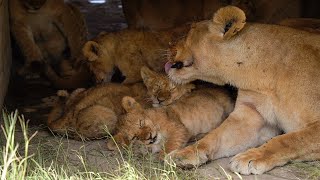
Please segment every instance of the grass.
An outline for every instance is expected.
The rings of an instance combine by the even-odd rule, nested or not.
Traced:
[[[82,142],[76,141],[62,137],[57,137],[42,131],[37,132],[34,128],[30,128],[22,115],[19,116],[17,111],[10,113],[3,111],[3,124],[1,125],[0,140],[0,180],[11,179],[23,180],[26,179],[41,179],[46,180],[57,179],[83,180],[81,179],[98,180],[103,179],[122,180],[159,179],[163,180],[172,179],[205,179],[198,174],[196,170],[186,171],[177,168],[174,163],[164,162],[166,163],[159,163],[152,154],[136,154],[132,147],[118,152],[105,151],[106,147],[104,140],[100,140],[101,144],[96,141],[90,141]],[[300,176],[309,179],[320,179],[320,162],[316,161],[309,163],[304,163],[300,162],[290,164],[290,169]],[[232,176],[219,165],[216,170],[220,172],[221,177],[210,179],[219,179],[221,178],[231,180],[234,176],[238,179],[242,179],[241,175]]]
[[[19,180],[26,179],[73,179],[129,179],[129,180],[142,179],[202,179],[193,171],[184,171],[176,167],[175,164],[161,163],[155,160],[151,154],[140,155],[136,156],[130,148],[124,151],[111,153],[105,150],[104,146],[97,147],[95,142],[79,142],[59,137],[55,137],[50,134],[49,136],[40,136],[38,132],[31,133],[23,116],[19,116],[17,111],[11,113],[3,112],[3,125],[1,126],[3,134],[0,135],[0,142],[1,146],[0,151],[0,168],[1,180],[10,179],[15,179]],[[90,144],[95,143],[95,146],[91,147]]]
[[[116,152],[111,152],[106,150],[105,140],[80,142],[63,137],[54,136],[46,131],[38,131],[34,128],[30,128],[22,115],[19,116],[17,111],[10,113],[3,111],[3,124],[1,125],[0,140],[0,180],[10,179],[21,180],[27,179],[56,180],[65,179],[70,180],[81,179],[98,180],[103,179],[120,180],[124,179],[128,180],[153,179],[169,180],[174,179],[203,179],[206,177],[201,177],[196,170],[187,171],[177,168],[175,164],[167,162],[159,163],[152,154],[137,154],[133,147]],[[300,176],[309,179],[320,179],[320,162],[316,161],[309,163],[293,163],[289,165],[294,172]],[[231,180],[235,176],[238,180],[243,178],[238,174],[232,176],[219,165],[215,167],[215,171],[221,172],[219,177],[210,177],[210,179],[226,179]]]
[[[305,179],[317,180],[320,179],[320,163],[319,161],[315,161],[313,162],[306,163],[302,162],[294,162],[288,166],[291,166],[297,172],[303,176],[306,177]]]

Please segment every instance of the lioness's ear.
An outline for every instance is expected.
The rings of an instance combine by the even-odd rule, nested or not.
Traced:
[[[122,98],[122,106],[125,110],[126,112],[130,112],[134,110],[142,110],[142,109],[141,105],[137,102],[136,102],[134,98],[127,96],[126,96]]]
[[[143,66],[140,71],[142,79],[145,85],[147,85],[156,78],[157,74],[153,71],[148,68],[149,67]]]
[[[235,35],[238,32],[243,28],[246,22],[246,17],[244,12],[240,8],[233,6],[227,6],[222,8],[221,8],[214,14],[213,19],[213,23],[214,25],[218,25],[218,32],[219,30],[221,34],[223,38],[224,39],[228,39]]]
[[[98,59],[100,52],[100,48],[99,44],[93,41],[90,41],[86,42],[82,50],[83,54],[89,62],[90,61],[94,61]]]

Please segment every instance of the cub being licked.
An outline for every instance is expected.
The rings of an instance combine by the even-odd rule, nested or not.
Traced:
[[[124,78],[123,84],[128,84],[141,81],[140,70],[142,66],[147,66],[153,70],[159,72],[163,72],[163,67],[166,61],[165,54],[166,56],[166,50],[169,46],[169,43],[182,36],[189,30],[189,26],[185,26],[165,31],[154,32],[152,31],[124,30],[118,32],[108,33],[101,33],[95,38],[85,44],[83,48],[83,53],[86,58],[87,63],[94,75],[97,83],[110,82],[110,81],[116,70],[119,70]]]
[[[192,145],[172,153],[168,157],[172,158],[178,166],[187,167],[198,166],[210,160],[236,155],[230,162],[231,170],[244,174],[261,174],[274,168],[295,160],[299,161],[320,160],[320,83],[320,35],[283,26],[251,23],[246,23],[246,17],[244,12],[235,6],[228,6],[218,10],[210,21],[204,21],[194,24],[185,40],[178,43],[170,61],[166,65],[166,71],[171,79],[177,83],[183,84],[198,79],[204,80],[221,85],[230,84],[238,88],[238,95],[234,111],[229,116],[219,127],[213,130],[200,140],[197,145]],[[285,134],[279,135],[282,131]]]
[[[136,98],[139,103],[146,107],[151,106],[151,103],[147,102],[147,89],[143,83],[137,83],[130,85],[111,83],[100,85],[86,90],[82,88],[77,89],[69,95],[67,91],[58,91],[59,100],[51,111],[48,118],[47,124],[51,130],[59,134],[63,134],[68,133],[69,136],[77,139],[82,138],[88,139],[101,138],[108,135],[105,128],[108,127],[109,133],[113,134],[117,127],[118,117],[125,112],[121,105],[122,96],[132,96]],[[170,88],[162,87],[156,92],[161,92],[160,94],[176,94],[168,99],[168,101],[174,101],[194,88],[193,85],[184,85],[185,89],[172,87]],[[141,75],[146,80],[144,84],[148,87],[155,82],[149,80],[159,77],[159,82],[163,82],[163,84],[168,84],[168,78],[164,78],[165,75],[158,73],[152,71],[146,67],[141,68]],[[157,96],[159,94],[154,94],[153,96]],[[165,103],[167,99],[163,99]]]
[[[141,68],[141,76],[146,87],[147,87],[148,93],[148,97],[151,99],[153,107],[157,107],[169,105],[179,99],[183,96],[189,94],[192,90],[196,88],[195,85],[190,83],[182,85],[176,85],[171,81],[169,81],[167,76],[165,74],[154,72],[145,66]]]
[[[109,140],[107,145],[109,150],[114,150],[117,148],[115,142],[120,145],[125,146],[136,140],[145,145],[154,153],[160,152],[160,158],[163,158],[165,154],[177,149],[184,147],[190,139],[206,133],[220,125],[222,121],[226,118],[233,109],[234,103],[225,89],[219,88],[206,88],[196,90],[183,96],[170,105],[157,108],[153,108],[145,109],[131,97],[124,97],[122,101],[123,106],[127,113],[120,121],[117,133],[114,137],[114,141]],[[166,91],[172,92],[171,86],[165,86],[170,89]],[[188,91],[184,91],[184,94],[189,91],[187,86]],[[158,93],[153,96],[157,97]],[[171,97],[167,100],[171,101]],[[159,101],[158,105],[162,105]]]

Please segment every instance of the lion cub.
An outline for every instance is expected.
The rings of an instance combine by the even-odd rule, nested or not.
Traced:
[[[112,135],[118,121],[118,116],[124,113],[124,111],[120,104],[122,97],[129,95],[137,98],[141,104],[148,106],[148,103],[144,101],[145,99],[146,89],[143,83],[137,83],[133,85],[125,85],[110,83],[107,84],[102,85],[85,90],[86,89],[77,89],[69,95],[66,91],[58,91],[58,95],[60,99],[50,112],[47,122],[49,128],[54,132],[60,134],[66,134],[71,137],[77,139],[93,139],[102,138],[108,135],[107,128]]]
[[[153,153],[160,152],[160,158],[162,158],[164,154],[180,148],[184,147],[191,138],[206,133],[220,125],[224,119],[226,119],[233,109],[234,105],[233,101],[230,97],[226,90],[218,88],[203,88],[183,96],[174,103],[168,106],[164,106],[159,108],[154,108],[144,109],[134,98],[126,96],[122,100],[122,104],[127,113],[122,119],[117,133],[114,137],[115,142],[121,145],[127,145],[134,140],[137,140],[141,143],[146,145]],[[110,140],[107,145],[109,150],[114,150],[117,148],[114,142]]]
[[[141,68],[141,76],[144,83],[147,88],[148,96],[151,99],[153,107],[157,107],[170,105],[183,96],[190,93],[192,90],[196,88],[194,84],[191,83],[180,85],[173,84],[171,80],[170,82],[165,74],[158,73],[154,71],[151,70],[145,66]]]
[[[47,123],[50,129],[55,132],[60,134],[64,134],[67,132],[71,137],[78,138],[80,137],[89,139],[100,138],[107,135],[105,128],[106,126],[111,134],[114,132],[118,120],[118,116],[125,112],[121,105],[121,99],[125,96],[134,96],[143,106],[148,107],[152,105],[150,103],[145,101],[147,98],[146,94],[148,94],[154,99],[160,99],[162,102],[154,100],[152,104],[159,106],[168,104],[178,99],[193,89],[195,85],[187,84],[188,85],[175,86],[169,82],[165,75],[151,71],[148,67],[143,67],[141,70],[141,75],[144,81],[145,85],[142,83],[137,83],[133,85],[127,85],[110,83],[86,90],[82,88],[77,89],[69,95],[67,91],[62,90],[58,91],[59,100],[49,115]]]
[[[116,70],[119,70],[124,78],[123,84],[135,83],[141,81],[140,70],[142,66],[147,66],[157,72],[163,72],[163,67],[166,61],[166,50],[169,46],[169,43],[182,36],[185,35],[190,28],[187,26],[177,28],[165,31],[154,32],[152,31],[124,30],[111,33],[101,33],[95,38],[87,42],[84,46],[82,50],[91,71],[94,75],[97,83],[110,82]]]

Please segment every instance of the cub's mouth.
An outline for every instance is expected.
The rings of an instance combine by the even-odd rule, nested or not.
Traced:
[[[176,61],[178,62],[170,63],[172,62],[167,62],[165,65],[165,71],[168,75],[169,70],[172,68],[177,69],[181,69],[185,67],[189,67],[193,65],[193,61],[189,62],[185,64],[181,61]]]

